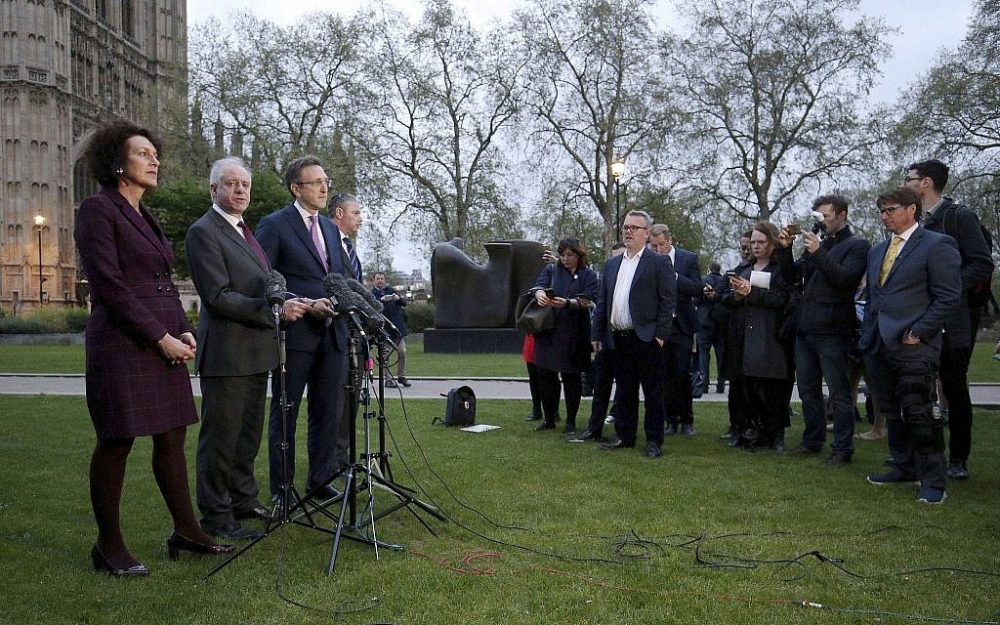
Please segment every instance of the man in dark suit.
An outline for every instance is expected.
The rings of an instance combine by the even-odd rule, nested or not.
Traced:
[[[821,242],[817,232],[803,232],[804,252],[798,261],[794,261],[791,247],[794,234],[786,226],[779,236],[777,259],[786,283],[802,286],[795,340],[795,366],[805,425],[799,451],[806,454],[818,454],[826,442],[826,407],[823,394],[823,380],[829,390],[829,408],[833,415],[833,435],[832,453],[825,462],[831,466],[841,466],[850,462],[854,452],[855,396],[850,374],[850,355],[854,345],[856,324],[854,296],[866,268],[870,244],[853,234],[848,223],[848,200],[840,195],[824,195],[813,201],[812,213],[823,216],[817,228],[825,234]]]
[[[916,193],[905,187],[879,195],[877,203],[883,223],[893,237],[874,246],[868,257],[866,306],[859,347],[863,354],[879,409],[887,418],[890,450],[894,461],[894,468],[887,473],[868,476],[868,482],[878,485],[920,482],[918,502],[941,504],[945,498],[945,470],[943,454],[943,423],[932,411],[931,390],[940,355],[945,320],[954,312],[962,291],[956,278],[960,270],[960,258],[955,239],[920,227],[921,203]]]
[[[714,348],[718,373],[716,392],[721,394],[724,390],[725,382],[721,372],[726,325],[727,321],[725,309],[715,301],[715,296],[728,290],[729,282],[721,272],[721,265],[713,260],[709,267],[709,273],[702,277],[702,281],[705,285],[702,296],[702,300],[697,309],[699,325],[697,336],[698,366],[702,382],[693,396],[697,397],[707,392],[711,384],[710,375],[711,352]]]
[[[951,479],[967,479],[969,475],[967,464],[971,446],[972,410],[967,374],[980,323],[982,307],[970,305],[970,297],[978,286],[987,283],[994,269],[991,252],[983,234],[977,216],[969,208],[942,195],[949,177],[949,168],[939,160],[929,160],[908,165],[903,184],[916,192],[925,208],[922,226],[928,230],[947,234],[956,240],[961,258],[961,279],[962,293],[955,313],[946,321],[939,373],[943,395],[947,401],[950,457],[946,475]]]
[[[195,358],[202,391],[202,419],[197,452],[197,502],[202,515],[201,526],[210,534],[228,540],[257,539],[259,532],[242,527],[238,521],[244,518],[269,518],[269,511],[258,502],[258,489],[254,474],[254,463],[261,441],[268,372],[278,361],[272,312],[264,295],[271,266],[242,216],[250,201],[251,176],[242,159],[230,157],[215,161],[210,170],[211,209],[189,228],[185,242],[187,262],[202,304],[197,333],[200,347]],[[298,300],[288,300],[281,308],[281,319],[291,322],[309,311],[310,306]]]
[[[602,273],[601,288],[593,321],[592,338],[594,351],[599,351],[606,346],[613,350],[616,382],[622,388],[615,421],[617,438],[601,448],[610,450],[635,447],[640,385],[645,399],[645,415],[646,455],[652,458],[660,457],[664,428],[664,409],[660,373],[663,366],[662,347],[669,338],[676,299],[676,279],[668,257],[658,255],[646,248],[652,222],[647,212],[630,211],[625,217],[622,229],[626,252],[608,261]]]
[[[363,275],[361,262],[355,247],[359,231],[363,221],[363,217],[359,203],[355,196],[345,193],[339,193],[330,201],[330,216],[340,233],[340,245],[345,265],[345,277],[353,278],[363,283]]]
[[[386,272],[378,271],[373,276],[374,286],[371,294],[384,305],[383,314],[387,320],[393,324],[395,331],[389,329],[389,332],[395,343],[397,358],[397,372],[395,380],[388,378],[385,385],[394,389],[398,385],[405,387],[412,386],[405,376],[406,366],[406,351],[405,338],[408,333],[406,325],[404,308],[407,304],[406,298],[386,283]]]
[[[307,492],[316,489],[321,497],[338,495],[329,482],[351,463],[347,449],[337,443],[347,438],[352,424],[344,418],[344,387],[347,381],[348,329],[343,319],[329,310],[324,317],[310,316],[290,326],[286,332],[287,360],[286,371],[288,408],[288,475],[282,476],[282,414],[278,399],[281,394],[281,376],[273,375],[269,433],[270,485],[273,500],[282,493],[283,477],[292,485],[294,479],[296,420],[304,388],[308,385],[308,448],[309,468],[306,484]],[[285,275],[288,291],[293,295],[321,302],[327,297],[322,283],[329,272],[345,273],[343,257],[339,250],[340,233],[330,220],[320,216],[319,212],[325,208],[330,181],[318,159],[313,156],[305,156],[291,162],[286,169],[283,180],[294,198],[293,203],[261,220],[257,230],[257,237],[273,268]]]
[[[701,298],[704,287],[700,277],[697,255],[674,246],[670,228],[664,224],[655,224],[650,231],[650,248],[658,254],[668,256],[675,271],[677,297],[670,335],[664,347],[665,366],[663,376],[665,408],[667,424],[665,435],[674,435],[680,430],[684,435],[691,436],[695,434],[693,426],[693,405],[691,375],[691,355],[693,350],[694,336],[698,328],[696,304]]]

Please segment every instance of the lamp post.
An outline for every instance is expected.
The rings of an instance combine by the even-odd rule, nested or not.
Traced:
[[[43,307],[43,284],[44,280],[42,262],[42,232],[46,219],[39,212],[34,218],[34,222],[38,230],[38,234],[39,282],[39,307]]]
[[[616,202],[615,231],[616,232],[615,236],[620,238],[620,230],[621,226],[620,215],[620,178],[625,172],[625,165],[624,161],[620,159],[617,159],[611,163],[611,172],[615,180]]]

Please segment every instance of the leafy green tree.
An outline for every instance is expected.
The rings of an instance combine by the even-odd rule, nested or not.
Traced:
[[[184,241],[187,231],[192,224],[212,207],[207,168],[203,177],[184,175],[164,181],[154,190],[144,196],[144,201],[159,221],[175,255],[175,273],[181,277],[188,277],[190,273],[186,263]],[[275,174],[269,171],[252,172],[251,204],[244,214],[245,221],[252,231],[262,217],[285,206],[291,201],[289,193]]]

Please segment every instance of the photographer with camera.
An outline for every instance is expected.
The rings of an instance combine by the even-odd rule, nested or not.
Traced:
[[[825,461],[833,467],[850,463],[854,452],[853,441],[855,415],[849,371],[849,358],[856,336],[854,300],[855,291],[865,271],[870,244],[853,234],[848,224],[848,201],[841,195],[826,195],[815,199],[812,209],[817,221],[812,232],[803,232],[804,252],[797,262],[793,260],[791,245],[798,227],[786,226],[779,234],[777,260],[785,281],[802,288],[795,344],[795,366],[805,423],[800,453],[816,454],[822,451],[826,436],[826,412],[822,384],[827,383],[834,422],[833,454]]]

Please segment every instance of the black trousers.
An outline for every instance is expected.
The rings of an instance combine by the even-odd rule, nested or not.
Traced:
[[[251,509],[258,505],[258,488],[254,475],[254,465],[261,443],[267,388],[267,372],[249,376],[201,376],[200,381],[202,393],[202,418],[196,454],[196,497],[198,507],[202,515],[201,524],[204,529],[213,530],[235,521],[234,513]]]
[[[665,404],[666,421],[671,424],[681,424],[688,425],[693,424],[693,403],[691,377],[691,356],[694,339],[692,335],[682,333],[679,329],[676,317],[673,321],[673,330],[664,346],[665,371],[664,388],[663,392]]]
[[[614,363],[616,382],[621,388],[615,426],[619,438],[627,445],[635,445],[638,422],[639,390],[641,386],[645,402],[645,412],[644,429],[647,443],[662,444],[664,435],[664,410],[662,387],[663,351],[655,340],[644,342],[632,331],[622,332],[615,331]]]
[[[595,354],[593,361],[594,375],[591,412],[587,428],[596,436],[600,436],[603,430],[605,417],[609,414],[608,409],[614,384],[613,350],[604,349]],[[618,393],[616,390],[616,403]],[[616,389],[620,390],[620,386]]]
[[[582,393],[582,380],[580,372],[569,373],[565,372],[558,372],[538,367],[537,372],[544,422],[548,424],[554,424],[558,411],[561,391],[565,391],[566,407],[566,425],[575,427],[576,418],[581,401]],[[563,382],[560,386],[560,376]]]

